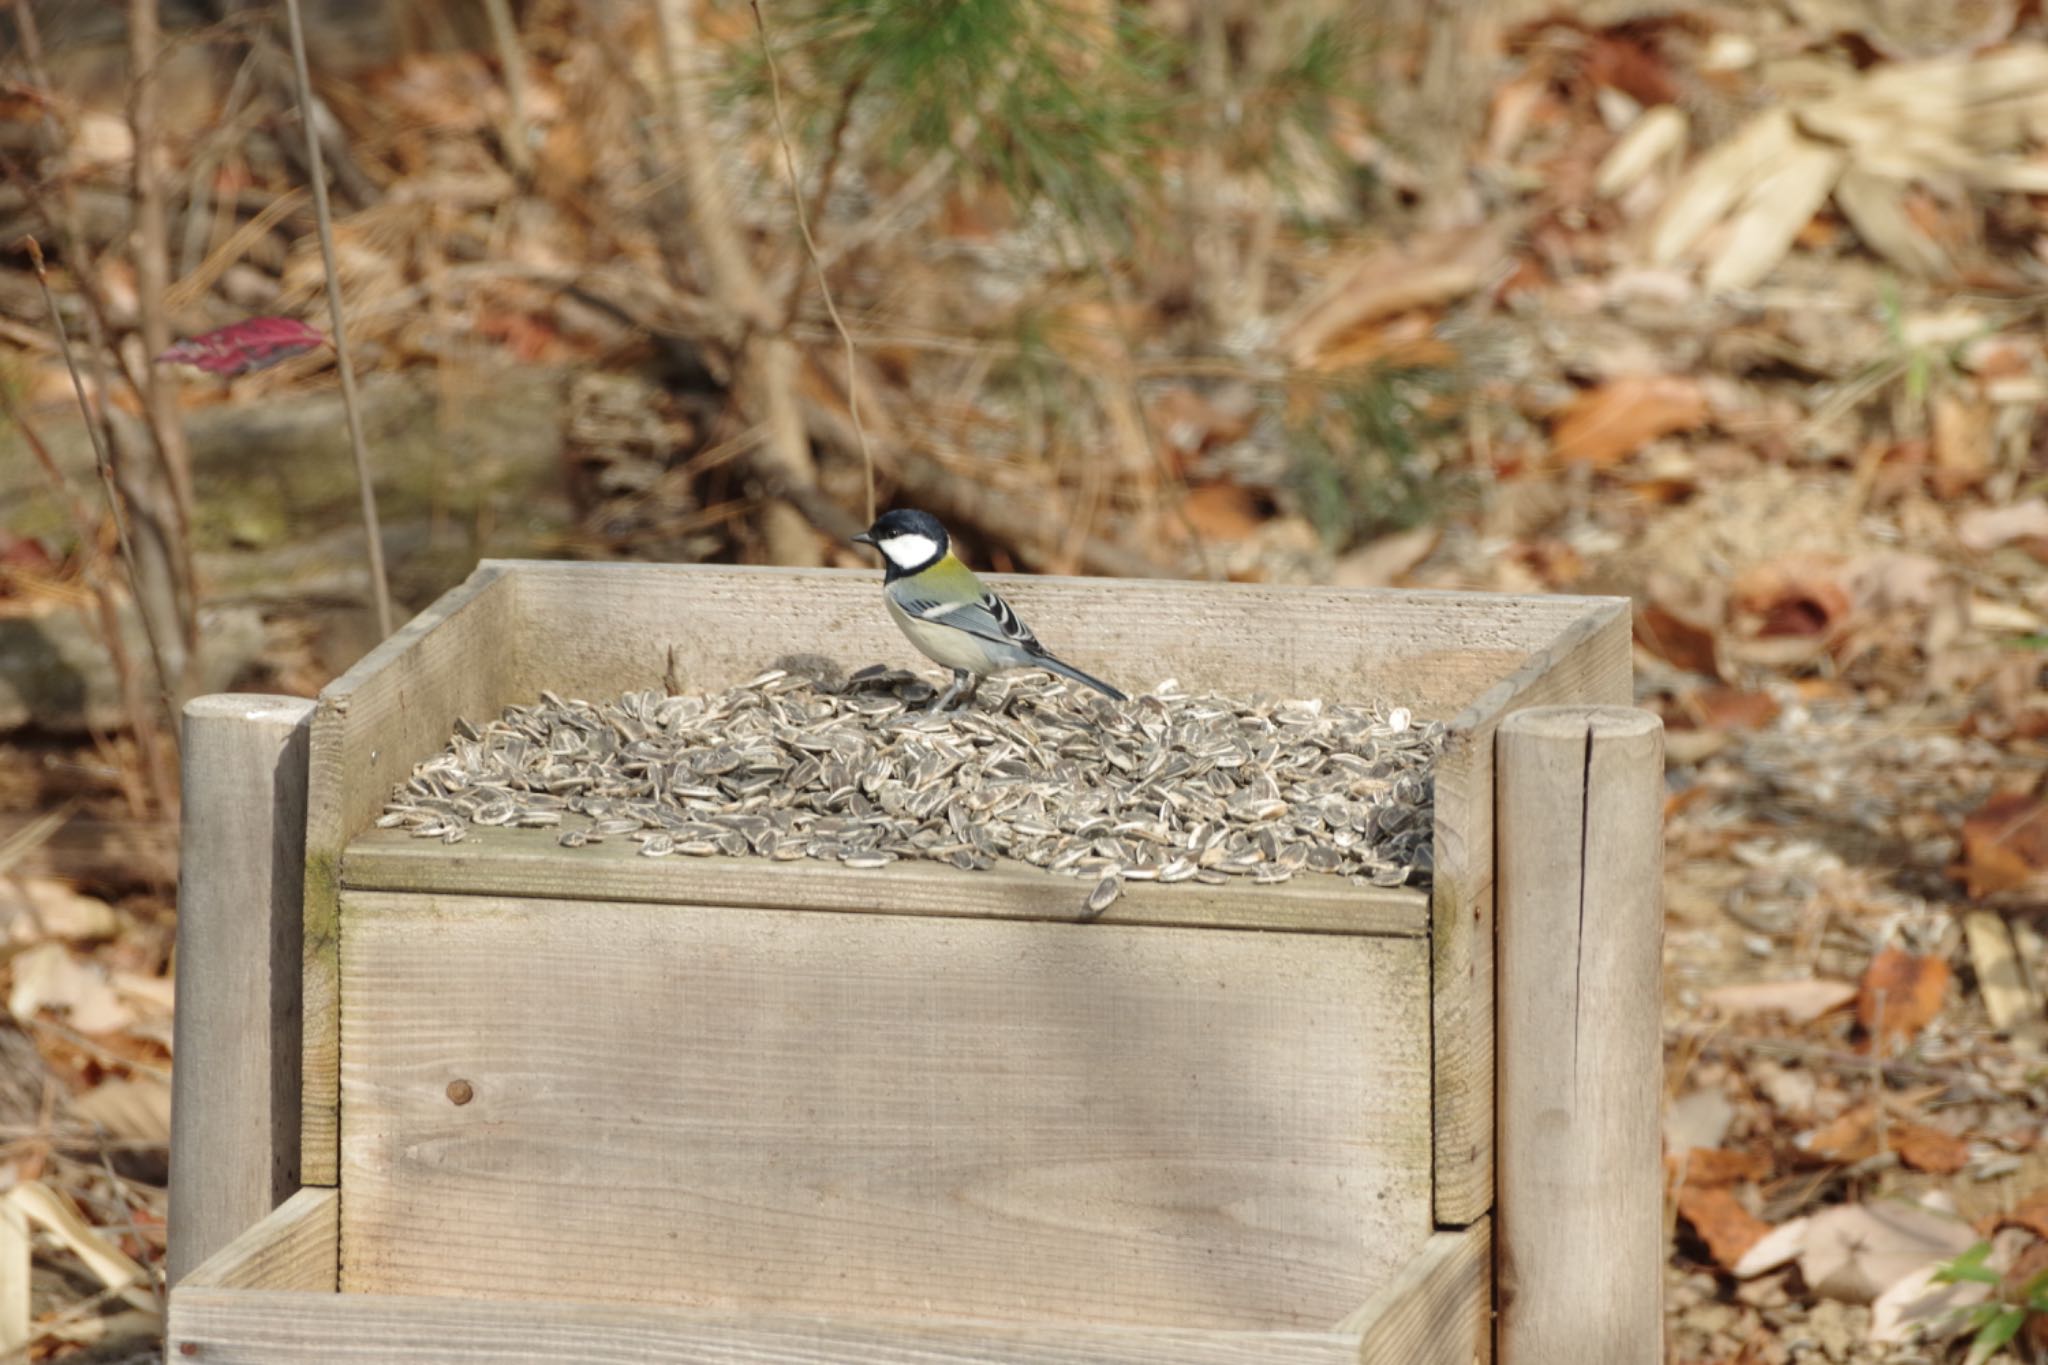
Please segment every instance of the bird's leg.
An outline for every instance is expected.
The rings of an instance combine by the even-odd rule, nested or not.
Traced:
[[[934,703],[934,711],[944,711],[950,709],[958,702],[971,699],[978,684],[977,676],[964,669],[954,669],[952,682]]]

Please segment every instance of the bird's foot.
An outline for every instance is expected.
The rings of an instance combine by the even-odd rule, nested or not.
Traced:
[[[933,711],[943,712],[972,699],[978,686],[979,679],[973,673],[955,669],[951,685],[933,702]]]

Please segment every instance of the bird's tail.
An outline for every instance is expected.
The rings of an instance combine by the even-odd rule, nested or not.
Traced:
[[[1037,665],[1081,683],[1103,694],[1112,700],[1120,702],[1128,700],[1126,695],[1114,687],[1049,655],[1041,654],[1034,661]]]

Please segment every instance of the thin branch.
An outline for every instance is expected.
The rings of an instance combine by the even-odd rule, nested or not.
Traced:
[[[121,630],[118,606],[103,570],[104,547],[100,527],[92,515],[87,500],[72,483],[6,385],[0,383],[0,409],[21,434],[77,534],[84,556],[84,575],[97,609],[103,640],[150,785],[151,794],[162,812],[168,813],[176,808],[176,788],[158,741],[159,729]],[[132,808],[139,817],[147,813],[147,804],[130,784],[125,783]],[[0,850],[0,870],[4,870],[10,858]]]
[[[41,247],[34,237],[24,239],[35,274],[76,394],[93,448],[110,519],[115,526],[119,547],[157,676],[158,688],[167,716],[174,719],[177,711],[170,698],[171,678],[154,623],[142,599],[141,583],[132,541],[121,508],[121,497],[115,483],[110,448],[98,424],[93,419],[92,407],[65,326],[49,281]]]
[[[774,119],[784,158],[797,220],[806,252],[816,272],[821,296],[845,349],[847,399],[864,469],[867,524],[873,524],[877,510],[874,458],[860,414],[858,400],[857,355],[854,342],[838,310],[809,223],[793,147],[786,128],[778,65],[775,61],[760,0],[750,0],[770,78]]]
[[[842,91],[839,107],[826,140],[827,152],[819,172],[819,182],[812,194],[808,214],[813,221],[822,222],[828,209],[831,190],[846,147],[846,138],[858,93],[865,83],[871,68],[864,66],[848,82]],[[797,318],[804,281],[804,269],[793,271],[783,309],[786,328]]]
[[[169,286],[168,226],[161,163],[160,34],[156,0],[131,0],[129,7],[130,76],[132,84],[130,119],[132,141],[131,180],[135,206],[133,248],[141,332],[145,355],[154,357],[170,345],[170,326],[165,301]],[[148,422],[166,483],[174,516],[171,549],[188,665],[196,654],[198,639],[198,588],[190,550],[194,496],[189,454],[172,380],[160,367],[146,363],[141,378]]]
[[[503,73],[509,106],[506,125],[501,134],[508,162],[515,174],[525,181],[533,174],[533,160],[528,138],[529,128],[526,62],[509,0],[483,0]]]
[[[345,324],[322,153],[315,125],[314,102],[307,60],[299,0],[286,0],[291,51],[306,147],[334,346],[366,537],[370,572],[380,636],[389,637],[393,630],[392,610],[383,553],[381,530]]]
[[[108,452],[116,452],[108,357],[145,410],[149,402],[146,384],[110,340],[113,331],[104,291],[99,285],[82,229],[72,176],[56,175],[56,209],[49,208],[35,180],[23,173],[12,159],[0,158],[0,165],[43,220],[55,229],[78,294],[86,302],[87,358],[93,380],[92,401],[84,414]],[[153,569],[161,567],[163,595],[159,597],[139,575],[140,557],[129,555],[130,585],[138,611],[162,628],[157,638],[167,639],[175,627],[180,657],[186,640],[196,637],[196,598],[193,594],[189,537],[177,530],[181,518],[175,507],[166,510],[158,494],[169,490],[138,479],[126,461],[111,460],[109,466],[118,489],[150,535],[145,543]],[[24,59],[35,88],[41,92],[41,124],[45,154],[54,157],[65,147],[69,135],[55,116],[55,92],[47,72],[32,4],[27,0],[15,0],[14,11]],[[177,656],[156,652],[155,662],[164,687],[172,687],[172,674],[164,669]]]

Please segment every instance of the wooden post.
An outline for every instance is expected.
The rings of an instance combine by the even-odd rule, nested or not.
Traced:
[[[300,957],[309,726],[314,702],[283,696],[223,694],[196,698],[184,707],[181,847],[167,1278],[176,1281],[272,1210],[299,1186]]]
[[[1660,1133],[1662,725],[1655,715],[1621,707],[1558,706],[1518,711],[1502,722],[1497,751],[1497,1186],[1497,1344],[1499,1365],[1547,1365],[1561,1361],[1642,1363],[1661,1361],[1663,1257]]]

